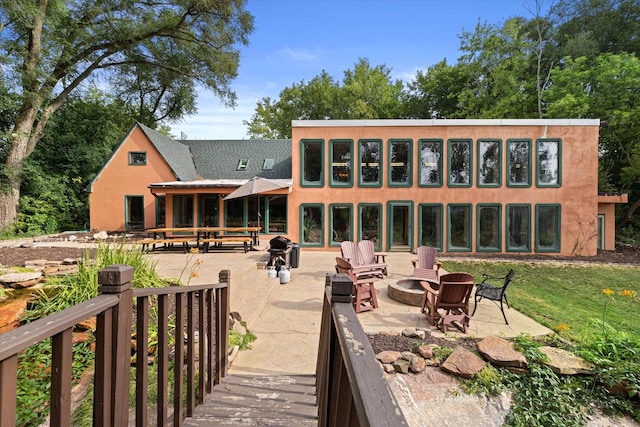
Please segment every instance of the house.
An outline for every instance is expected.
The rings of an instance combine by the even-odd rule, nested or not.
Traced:
[[[347,120],[293,121],[291,140],[257,141],[175,141],[137,123],[90,186],[91,229],[132,230],[162,225],[173,226],[214,225],[258,225],[267,233],[286,235],[305,249],[337,248],[342,240],[372,239],[380,251],[411,251],[420,245],[436,246],[440,252],[547,253],[563,255],[594,255],[598,249],[615,249],[615,203],[627,203],[627,195],[598,195],[598,120]],[[283,180],[290,186],[264,195],[224,201],[223,197],[255,175]]]

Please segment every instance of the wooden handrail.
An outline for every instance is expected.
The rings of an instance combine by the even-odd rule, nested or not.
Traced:
[[[165,426],[169,417],[168,413],[169,308],[173,299],[176,308],[175,361],[184,361],[184,348],[186,344],[187,364],[175,363],[173,397],[173,426],[181,426],[183,419],[183,381],[185,368],[189,380],[186,385],[187,401],[186,414],[192,413],[196,402],[202,403],[205,391],[209,393],[226,373],[228,362],[228,340],[230,271],[220,271],[218,284],[159,288],[132,289],[133,268],[117,264],[101,270],[98,278],[100,295],[84,302],[0,335],[0,427],[15,426],[18,354],[31,346],[51,337],[52,343],[50,426],[71,426],[72,333],[75,325],[91,317],[97,317],[94,386],[94,426],[127,425],[129,409],[129,387],[131,364],[131,332],[135,297],[137,302],[136,315],[136,426],[147,426],[148,404],[148,372],[147,349],[149,344],[150,298],[157,298],[158,314],[158,341],[157,352],[158,380],[157,425]],[[195,361],[195,330],[199,333],[198,366]],[[188,326],[184,343],[185,321]],[[184,300],[186,295],[188,306],[185,311]],[[194,311],[196,296],[198,309]]]
[[[408,424],[391,390],[366,334],[361,325],[350,301],[353,284],[349,287],[345,287],[345,281],[352,280],[346,275],[327,275],[321,323],[321,331],[316,372],[316,378],[318,402],[318,423],[319,427],[332,426],[407,426]]]

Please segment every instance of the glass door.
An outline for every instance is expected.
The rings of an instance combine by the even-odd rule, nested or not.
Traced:
[[[388,218],[387,231],[388,237],[387,242],[388,250],[401,251],[411,251],[413,248],[413,202],[389,202],[388,207]]]

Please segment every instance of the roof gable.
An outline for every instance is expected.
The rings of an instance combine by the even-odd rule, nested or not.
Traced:
[[[138,125],[161,155],[165,160],[177,178],[183,181],[189,181],[197,179],[198,175],[192,159],[189,147],[183,144],[157,132],[146,126],[139,123]]]

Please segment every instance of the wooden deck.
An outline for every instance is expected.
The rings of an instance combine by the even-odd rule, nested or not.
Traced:
[[[213,388],[213,393],[206,396],[204,403],[197,406],[193,417],[186,418],[182,426],[189,427],[200,427],[225,425],[278,426],[316,426],[318,422],[317,416],[315,375],[269,376],[255,376],[229,375]]]

